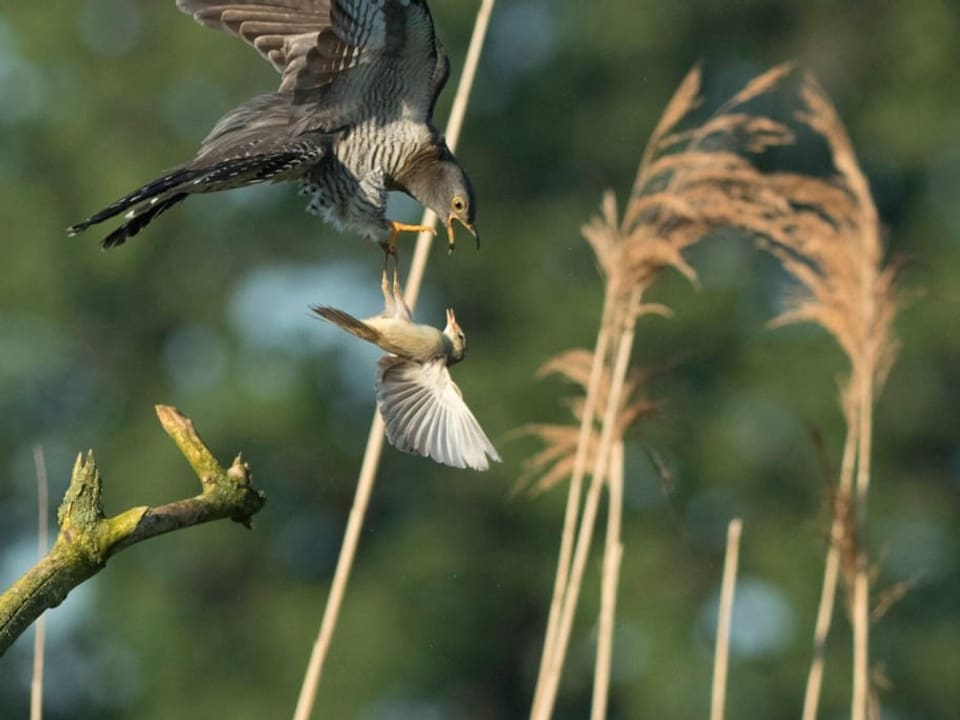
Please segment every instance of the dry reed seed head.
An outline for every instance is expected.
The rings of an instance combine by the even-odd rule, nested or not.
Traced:
[[[806,109],[795,113],[795,118],[822,136],[830,151],[836,175],[826,179],[793,173],[761,174],[742,158],[729,156],[710,158],[704,156],[718,153],[684,151],[660,161],[660,170],[683,175],[677,187],[709,224],[730,224],[771,240],[767,245],[806,292],[791,299],[789,310],[774,321],[774,326],[803,321],[817,322],[833,334],[852,362],[873,368],[875,384],[881,385],[897,352],[890,325],[896,312],[891,274],[880,267],[880,247],[876,211],[865,179],[857,163],[850,140],[832,105],[810,75],[804,77],[799,92]],[[793,139],[794,133],[781,123],[770,119],[735,115],[716,117],[702,127],[673,137],[672,142],[689,141],[699,133],[729,132],[732,145],[751,151]],[[788,71],[781,66],[751,83],[733,99],[741,103],[771,89]],[[717,208],[723,203],[736,208],[735,217]],[[690,191],[698,184],[703,186],[699,196]]]
[[[622,437],[634,422],[643,417],[651,417],[658,413],[664,404],[648,400],[639,400],[632,403],[622,405],[617,420],[616,432],[618,437]],[[563,403],[571,409],[574,416],[578,421],[582,420],[585,404],[585,398],[569,398]]]
[[[519,434],[536,437],[544,443],[545,448],[524,461],[522,472],[512,490],[513,495],[525,491],[534,497],[550,490],[570,478],[573,473],[579,438],[579,427],[574,425],[563,425],[531,424],[519,429]],[[600,433],[594,432],[590,435],[586,455],[586,467],[593,468],[600,445]],[[617,441],[622,440],[622,431],[632,420],[626,416],[622,416],[618,421],[618,428],[615,432]],[[631,412],[635,412],[634,418],[640,415],[639,409],[630,408]]]
[[[583,348],[575,348],[560,353],[549,360],[538,369],[535,376],[540,379],[553,375],[558,375],[576,384],[586,392],[588,388],[593,364],[594,352]],[[649,382],[655,372],[647,368],[632,368],[624,380],[620,413],[624,412],[627,407],[633,404],[646,401],[637,397]],[[598,407],[606,407],[611,381],[610,368],[605,364],[602,368],[598,388]],[[582,420],[585,397],[577,395],[565,401],[577,420]]]
[[[647,169],[654,155],[661,147],[663,137],[689,114],[701,104],[700,92],[702,73],[698,63],[688,73],[667,105],[650,138],[642,156],[636,180],[634,186],[633,194],[638,196],[643,181],[647,176]]]
[[[875,600],[874,606],[871,612],[871,622],[877,622],[885,616],[913,590],[919,583],[923,574],[919,571],[914,577],[894,584],[886,588],[879,592]]]
[[[635,287],[646,289],[652,285],[661,271],[666,268],[674,268],[695,285],[697,284],[697,275],[695,271],[683,257],[682,250],[693,243],[681,237],[679,233],[673,233],[668,237],[675,238],[680,237],[680,241],[674,243],[657,239],[648,239],[645,234],[635,233],[623,247],[617,273],[618,287],[623,293]]]
[[[777,88],[784,79],[791,73],[796,70],[796,64],[790,60],[776,66],[749,81],[746,85],[727,102],[723,107],[733,107],[747,103]]]
[[[860,555],[859,542],[857,534],[856,505],[852,494],[848,488],[838,488],[835,498],[834,511],[840,520],[840,532],[838,537],[833,538],[839,551],[841,575],[844,583],[848,612],[851,606]]]
[[[706,127],[670,134],[662,138],[662,147],[647,155],[638,175],[633,196],[624,216],[623,230],[628,236],[623,246],[621,262],[616,265],[623,272],[617,283],[624,287],[651,285],[662,268],[673,266],[692,281],[696,282],[696,273],[682,256],[682,251],[720,225],[740,226],[750,214],[762,221],[789,211],[789,205],[778,195],[765,189],[763,175],[745,158],[725,148],[730,145],[754,151],[792,140],[793,134],[784,124],[741,114],[709,120]],[[733,138],[719,145],[720,149],[709,150],[702,147],[704,138],[726,132]],[[685,145],[683,149],[670,152],[671,147]],[[733,212],[737,200],[742,207]]]
[[[573,348],[562,352],[545,362],[534,374],[538,380],[555,374],[560,375],[586,389],[588,385],[593,361],[593,352],[585,348]]]
[[[789,145],[795,141],[795,132],[783,123],[768,117],[739,113],[715,116],[698,127],[671,133],[663,138],[659,149],[662,153],[686,145],[680,152],[689,152],[691,148],[702,148],[712,152],[718,149],[739,149],[755,154],[759,154],[771,148]]]
[[[888,690],[892,690],[894,685],[887,673],[885,663],[881,662],[877,662],[871,667],[870,678],[871,687],[875,689]],[[871,691],[871,696],[871,719],[880,717],[880,711],[878,699],[875,692]]]
[[[800,286],[787,299],[787,310],[771,321],[773,328],[796,322],[815,322],[832,334],[851,361],[853,378],[871,371],[875,385],[881,385],[895,358],[897,345],[891,329],[897,306],[893,296],[894,272],[882,266],[876,209],[843,124],[823,91],[810,74],[799,75],[791,63],[776,66],[751,81],[696,127],[677,129],[701,104],[702,71],[696,66],[690,71],[668,104],[647,145],[622,220],[618,220],[616,200],[612,192],[605,193],[599,214],[581,229],[594,251],[614,307],[607,317],[611,327],[618,327],[629,313],[669,314],[669,308],[653,305],[627,306],[634,289],[648,289],[664,268],[674,268],[695,283],[697,275],[682,253],[718,228],[735,228],[755,238],[760,246],[775,256]],[[833,167],[826,178],[792,172],[761,172],[751,158],[797,141],[797,133],[790,123],[800,123],[821,136],[829,151]],[[782,120],[746,108],[796,79],[801,109]],[[545,364],[542,373],[559,372],[583,387],[587,384],[592,357],[588,351],[571,351]],[[537,427],[542,440],[553,445],[553,452],[534,456],[541,462],[555,462],[554,468],[567,466],[562,449],[575,453],[575,437]],[[844,401],[846,417],[852,423],[857,409]],[[601,384],[601,408],[609,385],[609,375]],[[582,401],[571,406],[575,414],[582,414]],[[625,402],[620,412],[635,407]]]
[[[881,386],[896,355],[897,345],[891,329],[897,306],[893,293],[893,274],[881,267],[881,251],[876,209],[847,132],[825,93],[808,73],[800,77],[797,93],[804,107],[792,117],[820,135],[830,151],[834,174],[825,178],[795,173],[760,173],[741,153],[753,153],[796,140],[796,133],[783,122],[765,117],[723,111],[756,99],[775,88],[792,73],[791,64],[776,67],[751,82],[699,128],[663,135],[663,145],[684,146],[681,150],[654,160],[646,169],[648,174],[670,177],[666,185],[685,200],[672,206],[682,209],[682,223],[674,221],[685,233],[684,242],[691,242],[691,232],[722,224],[739,228],[771,241],[767,246],[777,256],[806,292],[791,299],[788,311],[774,321],[774,326],[803,321],[819,323],[834,336],[852,362],[873,372],[875,386]],[[634,209],[628,208],[627,215],[632,222],[650,218],[650,203],[639,205]],[[714,145],[731,147],[735,152],[715,151]],[[699,222],[692,220],[691,208],[699,213]],[[637,188],[647,187],[639,177]]]
[[[609,283],[616,275],[616,264],[619,258],[619,247],[622,240],[618,218],[616,199],[612,191],[608,190],[603,197],[601,205],[601,213],[593,218],[581,228],[581,233],[594,251],[598,265],[605,280]]]
[[[579,436],[579,427],[564,425],[531,424],[519,429],[521,434],[536,437],[544,443],[545,447],[524,462],[521,474],[511,491],[515,494],[527,490],[533,497],[556,486],[572,475]],[[595,447],[589,449],[591,455],[595,454]]]
[[[540,440],[545,447],[524,462],[523,470],[513,489],[514,494],[526,490],[535,496],[561,483],[572,475],[580,434],[579,424],[585,410],[585,396],[578,395],[563,401],[570,409],[578,424],[572,425],[544,424],[527,424],[510,434],[514,437],[532,436]],[[625,379],[621,402],[614,431],[616,439],[621,440],[629,428],[640,418],[651,416],[660,410],[661,404],[644,398],[635,398],[646,385],[652,373],[644,368],[634,368]],[[550,375],[558,375],[574,383],[586,391],[588,387],[593,364],[594,353],[584,348],[575,348],[563,352],[547,361],[537,372],[535,376],[541,379]],[[604,407],[608,400],[611,382],[610,367],[604,364],[598,388],[598,407]],[[600,434],[596,424],[589,435],[586,453],[587,467],[594,466],[600,442]]]

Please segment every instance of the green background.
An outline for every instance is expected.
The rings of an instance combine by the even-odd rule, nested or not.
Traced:
[[[34,446],[44,448],[54,504],[61,498],[76,452],[93,447],[105,476],[107,512],[193,495],[197,482],[154,418],[155,402],[180,406],[223,461],[242,449],[269,501],[250,532],[226,522],[180,532],[128,550],[49,615],[46,718],[289,718],[326,598],[374,405],[372,386],[376,352],[309,317],[308,304],[332,304],[362,315],[378,310],[380,254],[364,240],[337,232],[307,214],[291,186],[277,186],[191,199],[117,251],[98,250],[99,229],[68,239],[62,229],[188,157],[225,110],[276,85],[275,73],[241,42],[200,28],[168,1],[21,2],[0,5],[0,584],[7,586],[30,564],[35,548]],[[917,586],[873,629],[873,657],[890,684],[881,694],[886,718],[955,718],[960,701],[960,577],[957,573],[960,475],[960,291],[960,140],[960,10],[949,1],[640,3],[624,0],[504,0],[497,6],[458,155],[476,186],[484,245],[475,253],[465,233],[452,258],[438,245],[432,253],[419,320],[439,324],[451,304],[469,336],[471,352],[454,376],[505,461],[487,474],[456,471],[387,449],[321,691],[317,718],[515,718],[526,713],[535,680],[565,494],[561,488],[533,500],[510,492],[537,442],[506,437],[526,422],[565,422],[566,384],[532,379],[537,366],[563,349],[593,344],[603,295],[591,252],[578,233],[608,187],[625,199],[647,138],[674,89],[695,61],[704,61],[707,103],[715,105],[769,66],[791,58],[815,72],[844,117],[874,191],[891,253],[903,257],[902,353],[877,408],[870,528],[879,589],[914,578]],[[811,429],[821,434],[835,466],[843,430],[834,391],[846,361],[819,328],[764,329],[781,307],[788,282],[774,262],[737,239],[717,237],[691,250],[701,288],[667,273],[650,298],[673,306],[676,318],[641,321],[635,355],[639,364],[670,364],[647,389],[664,410],[629,433],[627,499],[610,718],[706,717],[725,523],[736,514],[745,519],[728,707],[733,718],[796,718],[801,705],[823,563],[826,486]],[[591,689],[599,578],[596,557],[589,567],[556,717],[585,718]],[[27,717],[32,632],[0,660],[0,718]],[[850,690],[849,629],[839,614],[828,655],[822,718],[845,718]],[[431,5],[458,78],[477,3],[434,0]],[[676,487],[666,495],[646,456],[649,447],[664,455]],[[449,110],[452,86],[437,108],[439,126]],[[398,215],[414,221],[418,209],[401,200]]]

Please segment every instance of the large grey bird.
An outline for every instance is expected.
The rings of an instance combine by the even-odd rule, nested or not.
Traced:
[[[337,226],[379,241],[392,253],[399,231],[428,229],[388,220],[385,215],[388,190],[404,191],[445,221],[451,250],[454,243],[453,220],[461,222],[476,238],[476,206],[470,181],[431,121],[435,103],[449,76],[449,60],[436,34],[426,0],[177,0],[177,7],[205,26],[237,35],[257,49],[283,76],[277,92],[257,96],[227,113],[203,141],[195,158],[127,195],[67,231],[72,235],[124,212],[123,224],[104,238],[103,247],[121,245],[159,215],[193,194],[221,191],[264,182],[299,181],[302,192],[310,196],[308,209]]]
[[[377,345],[390,353],[379,360],[376,383],[377,405],[384,420],[387,439],[398,449],[429,457],[438,462],[455,467],[488,470],[490,460],[500,462],[499,455],[463,399],[460,391],[451,376],[448,367],[462,360],[466,351],[466,338],[451,309],[447,309],[447,324],[443,331],[433,327],[415,323],[405,302],[395,272],[392,290],[384,269],[381,283],[384,299],[384,311],[379,315],[361,320],[339,309],[323,306],[312,308],[319,316],[360,338]]]

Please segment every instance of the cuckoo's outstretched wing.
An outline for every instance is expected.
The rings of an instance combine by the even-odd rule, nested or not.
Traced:
[[[398,449],[429,457],[441,463],[460,468],[470,468],[482,471],[489,469],[489,460],[500,461],[498,453],[463,400],[460,391],[452,379],[442,356],[428,362],[418,362],[394,356],[386,356],[379,361],[377,379],[378,406],[385,423],[387,439]]]
[[[177,6],[205,26],[225,31],[241,38],[256,48],[282,75],[280,91],[293,93],[295,103],[342,104],[340,120],[350,121],[348,107],[355,112],[359,103],[375,98],[385,105],[384,112],[396,112],[401,107],[427,121],[449,73],[449,64],[445,52],[435,36],[432,18],[424,0],[177,0]],[[377,87],[378,80],[390,79]]]

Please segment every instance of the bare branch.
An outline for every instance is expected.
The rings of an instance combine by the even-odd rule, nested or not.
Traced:
[[[112,555],[127,547],[168,532],[216,520],[228,518],[249,527],[252,516],[261,509],[265,501],[264,496],[252,486],[250,470],[239,455],[227,470],[219,464],[197,434],[191,421],[173,407],[157,406],[156,411],[164,428],[194,468],[202,484],[201,495],[156,507],[135,507],[108,519],[101,504],[102,479],[91,450],[86,457],[78,455],[70,483],[58,512],[60,532],[51,551],[12,586],[0,596],[0,656],[47,609],[58,606],[73,589],[100,571]]]

